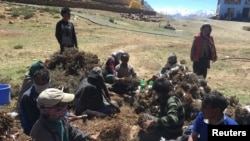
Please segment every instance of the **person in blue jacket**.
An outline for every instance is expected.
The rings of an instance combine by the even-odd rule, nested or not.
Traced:
[[[50,72],[45,68],[41,69],[40,69],[35,72],[34,73],[32,78],[33,83],[29,89],[25,91],[21,98],[20,105],[20,115],[21,125],[25,134],[28,135],[30,134],[30,131],[32,127],[36,121],[39,117],[40,113],[38,108],[37,107],[37,102],[36,100],[39,94],[44,90],[49,87],[50,83]]]
[[[201,112],[198,114],[193,125],[191,134],[189,137],[188,141],[208,141],[208,125],[238,125],[238,123],[234,120],[228,116],[224,114],[224,110],[227,108],[228,104],[226,99],[223,94],[217,91],[212,91],[214,92],[208,93],[206,94],[202,102]]]

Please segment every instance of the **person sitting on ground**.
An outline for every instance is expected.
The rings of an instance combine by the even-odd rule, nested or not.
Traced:
[[[123,53],[121,57],[121,63],[116,66],[115,68],[114,83],[113,83],[111,88],[109,88],[109,90],[114,92],[118,94],[128,94],[135,93],[132,91],[135,91],[137,89],[140,82],[137,77],[137,73],[135,71],[134,67],[130,64],[128,63],[130,57],[128,53]]]
[[[171,71],[171,70],[176,68],[177,70],[179,66],[182,66],[178,63],[176,54],[173,53],[168,56],[166,64],[165,64],[157,74],[152,76],[151,78],[147,80],[147,85],[151,80],[153,81],[157,78],[164,76],[162,75],[169,71]]]
[[[119,50],[117,51],[112,53],[111,56],[109,56],[105,64],[105,67],[103,73],[104,78],[106,83],[112,84],[113,82],[113,78],[115,71],[115,66],[119,64],[120,64],[121,55],[125,52],[123,50]]]
[[[24,93],[26,91],[31,87],[33,83],[33,79],[32,79],[35,72],[40,69],[46,68],[45,64],[41,61],[34,61],[30,67],[28,72],[26,74],[25,72],[25,77],[23,81],[21,89],[18,96],[18,101],[16,107],[17,111],[19,114],[20,116],[20,104],[22,96]]]
[[[166,139],[167,140],[171,139],[175,139],[180,136],[182,136],[182,128],[184,124],[185,118],[185,113],[184,108],[181,101],[178,97],[173,94],[173,86],[167,79],[162,77],[155,80],[153,84],[152,90],[154,91],[155,95],[156,102],[158,103],[159,107],[159,109],[155,116],[148,114],[144,114],[140,115],[138,124],[143,129],[147,130],[149,132],[140,132],[139,135],[141,140],[146,141],[159,141],[162,137]]]
[[[39,118],[34,125],[31,131],[30,135],[33,140],[38,141],[85,141],[89,139],[90,140],[97,140],[99,133],[97,134],[93,134],[81,131],[68,122],[65,118],[65,116],[67,112],[67,108],[68,104],[74,100],[75,96],[74,94],[65,93],[62,91],[58,89],[54,88],[49,88],[45,90],[38,96],[37,101],[37,105],[39,109],[41,114]]]
[[[227,108],[228,104],[226,99],[223,94],[217,91],[212,91],[214,92],[207,93],[204,97],[202,101],[202,104],[201,111],[197,116],[193,125],[191,134],[189,137],[188,141],[198,141],[196,140],[204,141],[208,141],[208,125],[238,125],[238,123],[234,120],[228,116],[224,114],[224,110]]]
[[[32,85],[29,89],[25,91],[21,98],[20,105],[20,111],[21,125],[25,134],[28,135],[30,134],[30,131],[32,127],[36,121],[39,117],[40,113],[38,108],[37,107],[37,102],[36,100],[39,94],[44,90],[49,87],[50,83],[50,72],[45,68],[35,71],[32,77],[33,84]]]
[[[94,67],[89,73],[86,78],[82,79],[77,88],[75,93],[76,97],[74,101],[75,113],[77,115],[81,115],[84,113],[88,114],[94,113],[98,114],[98,112],[100,116],[104,116],[114,114],[118,112],[120,112],[119,107],[115,102],[111,100],[108,90],[106,86],[102,75],[102,71],[100,67]]]

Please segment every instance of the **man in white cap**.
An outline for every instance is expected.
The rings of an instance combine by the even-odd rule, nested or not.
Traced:
[[[69,103],[73,101],[75,97],[74,94],[65,93],[62,91],[58,89],[54,88],[49,88],[45,90],[38,96],[37,101],[37,105],[40,111],[40,117],[35,124],[32,129],[30,134],[33,140],[40,141],[82,141],[88,139],[96,140],[98,136],[98,134],[92,134],[84,132],[81,131],[69,124],[65,118],[68,109],[67,107]]]

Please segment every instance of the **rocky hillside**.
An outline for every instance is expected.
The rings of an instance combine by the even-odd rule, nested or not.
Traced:
[[[146,15],[156,15],[156,12],[143,6],[141,6],[139,9],[137,5],[138,5],[138,3],[133,5],[131,6],[130,4],[132,0],[115,0],[111,1],[103,0],[55,0],[57,1],[49,0],[7,0],[5,1],[14,2],[29,4],[45,5],[52,6],[65,6],[77,8],[95,9],[102,10],[115,12],[126,13],[142,13]],[[141,4],[143,5],[143,2],[141,3],[141,0],[137,0],[140,1],[139,4]]]

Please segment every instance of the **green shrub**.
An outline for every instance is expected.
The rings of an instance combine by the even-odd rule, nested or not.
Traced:
[[[114,23],[114,19],[113,18],[109,18],[109,22]]]
[[[18,45],[14,46],[14,49],[22,49],[24,47],[21,45]]]
[[[3,18],[1,19],[5,18],[5,15],[0,14],[0,18]]]
[[[27,19],[35,15],[35,13],[34,15],[35,10],[28,7],[28,6],[25,6],[21,7],[17,7],[11,8],[11,16],[14,17],[24,16],[25,19]]]
[[[32,13],[25,13],[24,18],[24,19],[28,19],[34,16],[36,14]]]
[[[60,13],[60,11],[56,8],[55,8],[44,7],[39,9],[40,11],[41,12],[47,12],[53,15],[56,14]]]

